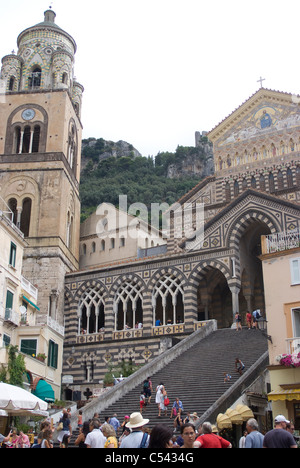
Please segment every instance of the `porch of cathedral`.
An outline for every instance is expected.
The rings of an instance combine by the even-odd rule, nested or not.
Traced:
[[[172,267],[160,269],[153,274],[146,269],[138,273],[116,276],[116,269],[113,276],[105,276],[100,270],[98,279],[84,281],[79,273],[70,273],[66,278],[66,299],[65,310],[66,332],[66,344],[87,344],[152,337],[157,337],[178,335],[185,336],[206,325],[207,321],[213,319],[218,320],[218,328],[230,328],[234,322],[234,315],[240,309],[241,300],[239,296],[241,289],[240,282],[219,262],[211,262],[204,267],[201,276],[191,269],[194,265],[182,262],[185,258],[181,258],[182,264]],[[262,291],[257,291],[256,303],[250,292],[244,287],[245,298],[242,307],[246,310],[245,304],[248,299],[248,305],[263,305],[259,299],[262,295]],[[145,266],[145,259],[140,266]]]

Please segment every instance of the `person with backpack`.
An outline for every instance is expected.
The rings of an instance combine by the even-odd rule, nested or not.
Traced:
[[[257,309],[252,312],[253,320],[253,325],[255,329],[258,329],[258,321],[261,317],[260,309]]]
[[[150,379],[150,377],[149,377],[144,381],[143,385],[143,389],[145,396],[147,399],[147,404],[149,404],[151,403],[152,389],[152,383]]]
[[[130,419],[126,426],[128,428],[132,430],[131,434],[122,440],[120,447],[121,449],[125,448],[147,448],[149,444],[150,435],[143,431],[143,427],[149,423],[149,419],[144,419],[140,412],[135,412],[130,415]]]

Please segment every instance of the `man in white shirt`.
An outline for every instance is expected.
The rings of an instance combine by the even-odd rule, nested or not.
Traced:
[[[104,448],[104,445],[106,441],[106,437],[103,434],[100,429],[101,425],[100,420],[96,419],[93,419],[90,424],[90,431],[91,431],[87,436],[85,442],[87,446],[87,448]]]

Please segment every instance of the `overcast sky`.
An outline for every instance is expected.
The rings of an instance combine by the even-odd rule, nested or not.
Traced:
[[[53,8],[57,15],[56,23],[75,38],[78,48],[75,65],[76,79],[85,87],[82,118],[84,129],[83,138],[93,137],[116,141],[124,140],[132,144],[145,156],[155,155],[160,151],[175,151],[177,145],[195,146],[195,131],[209,131],[260,88],[260,84],[256,82],[261,76],[266,79],[263,86],[272,89],[298,94],[300,90],[300,62],[298,57],[300,0],[253,0],[249,3],[238,0],[80,0],[54,0]],[[21,31],[43,20],[43,14],[51,3],[43,0],[11,0],[1,4],[0,57],[17,50],[16,39]]]

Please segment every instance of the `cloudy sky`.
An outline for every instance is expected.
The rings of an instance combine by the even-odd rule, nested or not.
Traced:
[[[155,155],[160,151],[175,151],[177,145],[194,146],[196,131],[210,130],[261,87],[257,81],[262,75],[265,87],[295,94],[300,93],[300,62],[298,57],[300,0],[253,0],[247,3],[240,0],[124,0],[54,0],[53,8],[57,15],[56,23],[74,37],[78,46],[75,67],[76,78],[85,88],[82,119],[84,127],[84,138],[93,137],[116,141],[124,140],[134,145],[144,156]],[[1,4],[0,57],[17,50],[16,40],[19,33],[26,28],[43,21],[43,13],[51,3],[43,0],[11,0]]]

